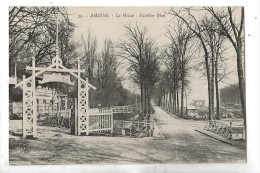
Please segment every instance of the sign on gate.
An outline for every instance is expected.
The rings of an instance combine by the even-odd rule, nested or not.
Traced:
[[[75,83],[71,82],[70,77],[70,75],[63,75],[60,73],[53,73],[49,74],[44,74],[43,76],[43,80],[37,82],[40,84],[42,84],[50,82],[59,82],[66,83],[70,85],[75,85],[73,84]]]
[[[78,105],[77,116],[78,114],[77,120],[78,118],[77,127],[77,135],[81,135],[88,134],[88,117],[87,113],[88,107],[88,94],[89,88],[96,89],[94,86],[88,83],[88,79],[84,80],[81,76],[81,73],[85,71],[80,69],[80,61],[78,58],[78,69],[69,69],[63,66],[61,57],[59,59],[58,46],[58,21],[57,19],[56,42],[56,57],[52,59],[52,64],[47,67],[36,67],[34,57],[32,60],[32,67],[26,67],[26,70],[32,71],[32,76],[26,78],[23,75],[23,81],[17,84],[16,87],[23,87],[23,137],[29,137],[27,136],[37,137],[37,107],[35,85],[35,78],[38,76],[43,74],[43,80],[38,83],[55,82],[61,82],[69,84],[74,84],[70,80],[70,75],[75,77],[78,81]],[[69,75],[61,75],[61,72],[69,73]],[[44,74],[44,72],[54,72],[51,74]]]

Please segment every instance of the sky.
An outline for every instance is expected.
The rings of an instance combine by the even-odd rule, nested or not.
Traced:
[[[154,39],[157,46],[163,46],[170,42],[164,35],[166,26],[173,21],[172,16],[164,13],[169,11],[170,7],[68,7],[68,11],[70,15],[71,20],[76,26],[75,33],[74,31],[73,40],[80,41],[82,36],[86,38],[89,31],[97,39],[98,49],[100,52],[102,49],[103,41],[109,38],[115,43],[124,37],[124,30],[123,26],[129,24],[133,25],[138,24],[147,27],[148,33]],[[205,77],[200,77],[202,76],[200,72],[192,71],[189,78],[191,82],[190,85],[191,92],[188,98],[188,102],[192,102],[193,99],[203,99],[207,101],[207,82]],[[235,70],[227,77],[229,78],[220,83],[220,88],[232,84],[237,83],[235,53],[231,45],[227,42],[227,47],[231,47],[227,51],[227,56],[229,56],[229,68]],[[138,87],[129,80],[125,80],[123,83],[124,87],[128,89],[133,92],[138,93],[139,91]],[[120,73],[127,75],[123,69]],[[196,59],[192,62],[195,63]]]

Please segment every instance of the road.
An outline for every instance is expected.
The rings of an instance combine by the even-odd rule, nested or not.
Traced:
[[[189,120],[181,119],[173,115],[170,115],[158,107],[155,107],[155,116],[158,121],[158,126],[161,131],[165,137],[165,144],[172,144],[172,154],[175,156],[172,158],[174,162],[196,163],[201,162],[201,163],[224,162],[245,162],[246,158],[246,148],[239,148],[222,142],[204,135],[194,130],[197,128],[201,128],[205,125],[203,121]]]
[[[21,153],[19,149],[10,149],[10,164],[140,164],[163,163],[201,163],[240,162],[245,162],[246,158],[246,150],[226,144],[195,131],[196,128],[202,126],[204,122],[198,121],[180,119],[165,112],[158,107],[155,107],[155,116],[159,128],[165,137],[165,140],[155,140],[151,138],[108,137],[96,136],[72,136],[65,129],[53,127],[46,127],[40,126],[39,129],[40,137],[36,140],[27,140],[27,143],[31,146],[31,151],[27,154]],[[10,129],[21,128],[21,121],[10,121]],[[11,135],[10,135],[10,138],[20,139]]]

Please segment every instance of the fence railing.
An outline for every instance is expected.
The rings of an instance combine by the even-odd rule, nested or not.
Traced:
[[[100,109],[97,111],[89,112],[89,116],[88,129],[89,132],[96,132],[113,131],[113,114],[111,109]]]
[[[154,127],[154,121],[142,120],[144,121],[129,121],[117,120],[113,123],[115,123],[115,128],[123,129],[125,134],[126,135],[131,136],[142,137],[147,136],[151,136],[153,135]]]
[[[229,122],[229,125],[227,125],[223,123],[219,122],[215,120],[211,120],[207,122],[204,128],[205,130],[213,132],[222,136],[229,139],[244,139],[244,127],[242,126],[232,126],[232,122]]]
[[[135,107],[135,106],[130,105],[128,106],[113,106],[112,109],[113,113],[131,113],[135,112],[139,113],[140,112],[140,108]]]
[[[114,107],[97,108],[93,108],[88,110],[88,132],[98,132],[113,131],[113,114],[116,113],[130,113],[138,111],[140,111],[140,109],[133,106],[112,106]],[[144,133],[150,133],[150,130],[153,129],[153,122],[143,121],[120,121],[121,125],[125,128],[130,125],[130,136],[134,135],[137,131],[144,131]]]

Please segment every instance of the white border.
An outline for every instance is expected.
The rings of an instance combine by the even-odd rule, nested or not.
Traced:
[[[33,0],[0,0],[0,14],[1,20],[0,35],[0,62],[1,66],[0,77],[0,159],[0,172],[70,172],[74,171],[81,172],[207,172],[260,172],[260,154],[259,150],[260,146],[259,138],[260,106],[259,94],[260,86],[260,65],[259,42],[260,38],[259,33],[260,29],[259,25],[260,1],[256,0],[161,0],[157,1],[137,0],[126,0],[122,1],[116,0],[85,1],[67,0],[43,0],[39,1]],[[229,6],[245,6],[246,42],[246,84],[247,106],[248,140],[248,150],[247,148],[248,158],[248,164],[194,164],[150,165],[114,165],[96,166],[84,165],[68,166],[64,165],[56,166],[9,166],[8,163],[8,110],[8,6],[16,5],[19,6],[56,6],[54,5],[63,6],[148,6],[146,5],[153,6]]]

